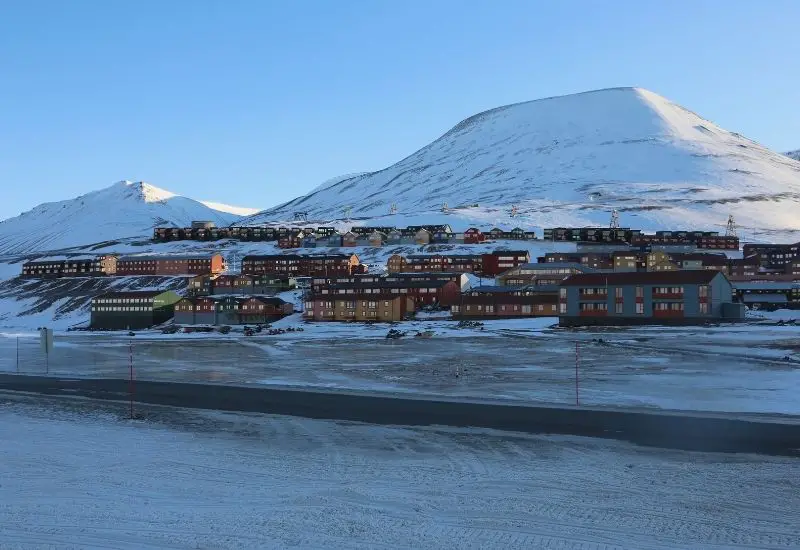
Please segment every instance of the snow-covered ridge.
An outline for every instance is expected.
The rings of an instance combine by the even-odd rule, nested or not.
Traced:
[[[106,241],[135,237],[150,238],[154,226],[169,225],[186,226],[194,220],[209,220],[221,225],[227,225],[239,219],[239,216],[213,209],[195,200],[177,195],[144,182],[120,181],[106,188],[91,192],[72,199],[42,204],[20,215],[0,222],[0,253],[25,253],[49,250],[61,250]]]
[[[683,227],[704,228],[723,223],[732,212],[742,226],[775,230],[800,229],[800,218],[795,213],[800,205],[800,163],[768,149],[736,133],[728,131],[658,94],[638,88],[616,88],[532,101],[496,108],[465,119],[437,140],[385,170],[331,180],[306,195],[252,217],[251,221],[290,220],[294,211],[307,211],[313,219],[336,219],[348,210],[354,219],[387,216],[391,204],[396,204],[400,214],[435,213],[446,202],[450,208],[479,204],[482,209],[497,207],[503,212],[516,203],[520,217],[515,224],[539,227],[552,224],[608,223],[610,209],[619,209],[625,225],[650,229]],[[490,217],[487,212],[471,211],[479,217]]]
[[[214,210],[225,213],[233,214],[239,216],[249,216],[258,213],[261,209],[246,207],[234,206],[222,203],[211,201],[198,201],[202,204]]]
[[[796,150],[785,153],[785,155],[793,159],[800,161],[800,149]]]

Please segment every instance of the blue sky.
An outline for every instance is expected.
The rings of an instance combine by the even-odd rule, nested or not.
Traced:
[[[651,89],[730,129],[780,151],[800,147],[800,74],[798,70],[800,4],[797,0],[744,1],[442,0],[267,1],[141,0],[134,2],[35,0],[0,5],[0,177],[3,193],[0,218],[15,215],[43,201],[65,199],[124,179],[143,180],[193,198],[264,208],[290,199],[337,175],[384,168],[430,142],[467,116],[503,104],[606,87],[635,85]]]

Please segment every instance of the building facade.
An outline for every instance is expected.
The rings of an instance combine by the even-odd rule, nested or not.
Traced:
[[[117,275],[122,276],[138,275],[143,276],[177,276],[211,274],[218,274],[225,270],[224,258],[219,253],[210,255],[144,255],[122,256],[117,263]]]
[[[335,254],[331,255],[253,255],[245,256],[242,260],[242,273],[248,275],[282,275],[290,277],[305,277],[350,275],[359,271],[360,263],[358,256],[345,254]]]
[[[112,276],[116,274],[117,268],[117,256],[109,254],[103,255],[41,258],[23,263],[21,276],[25,277],[40,278],[83,277]]]
[[[561,283],[559,291],[559,323],[564,326],[591,325],[662,324],[699,324],[710,322],[743,320],[744,308],[732,302],[733,287],[725,275],[715,270],[682,271],[582,274],[570,276]]]
[[[174,323],[182,325],[231,325],[268,323],[273,322],[293,313],[293,305],[279,298],[264,296],[204,296],[200,297],[185,297],[175,305]]]
[[[368,295],[355,293],[331,296],[315,295],[307,298],[304,304],[303,318],[308,321],[383,322],[396,322],[404,320],[409,315],[414,313],[415,307],[413,299],[405,295],[377,294]]]
[[[182,298],[173,291],[133,291],[127,292],[107,293],[93,298],[91,302],[91,328],[96,329],[127,330],[143,329],[152,327],[170,320],[174,313],[174,305]]]
[[[474,288],[467,291],[462,295],[460,303],[451,307],[451,314],[454,319],[482,319],[550,316],[554,317],[558,315],[558,293],[557,289],[545,292],[536,287],[487,286]]]

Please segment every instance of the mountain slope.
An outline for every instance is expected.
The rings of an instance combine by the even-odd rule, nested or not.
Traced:
[[[702,226],[724,223],[731,212],[743,226],[777,229],[800,229],[800,163],[770,150],[738,134],[729,132],[653,92],[636,88],[618,88],[532,101],[498,108],[467,118],[437,140],[383,171],[349,177],[252,217],[248,221],[289,220],[293,211],[303,210],[316,219],[335,219],[348,207],[353,218],[385,216],[393,202],[402,213],[436,212],[446,202],[450,208],[477,203],[483,208],[497,206],[495,214],[464,209],[454,213],[504,221],[502,212],[516,203],[521,218],[512,223],[540,226],[555,223],[608,223],[610,209],[619,209],[623,224],[644,228]]]
[[[786,155],[795,160],[796,160],[800,161],[800,149],[797,150],[786,152]]]
[[[68,200],[42,204],[18,216],[0,222],[0,253],[22,253],[66,248],[117,239],[151,235],[153,226],[161,225],[187,225],[194,220],[208,220],[225,226],[240,218],[235,215],[218,211],[191,199],[179,196],[146,183],[122,181],[109,187]]]

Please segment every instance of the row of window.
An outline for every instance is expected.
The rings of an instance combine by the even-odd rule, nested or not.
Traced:
[[[97,312],[151,312],[153,308],[142,306],[93,306],[90,311]]]
[[[97,298],[93,300],[93,303],[98,304],[131,304],[152,303],[154,299],[152,298]]]

